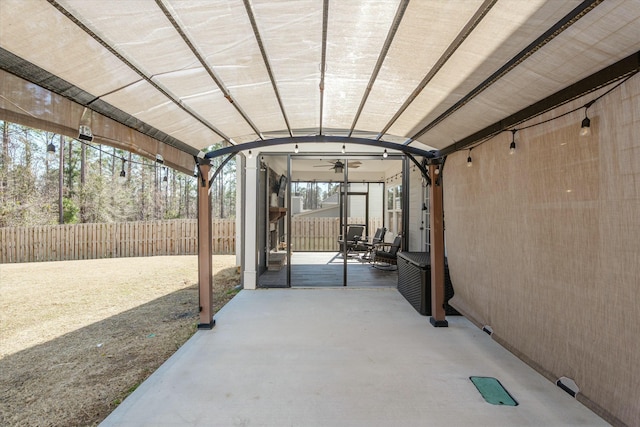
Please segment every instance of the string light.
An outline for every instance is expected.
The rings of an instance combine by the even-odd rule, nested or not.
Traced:
[[[383,158],[387,158],[388,156],[388,154],[387,149],[384,149],[383,156]]]
[[[248,157],[250,160],[253,156],[252,152],[250,149],[248,152]]]
[[[124,166],[125,166],[125,161],[126,161],[124,157],[121,157],[122,165],[121,170],[119,175],[120,177],[120,181],[124,181],[126,177],[126,174]]]
[[[296,144],[294,149],[294,153],[297,153],[295,154],[299,153],[299,149],[298,144]]]
[[[513,129],[512,131],[511,129],[512,135],[512,141],[509,148],[510,148],[510,153],[512,156],[515,152],[516,148],[515,138],[515,135],[518,130],[517,129]]]
[[[585,109],[585,116],[581,123],[579,134],[582,137],[587,137],[591,135],[591,122],[588,116],[588,110],[593,104],[613,91],[623,84],[633,76],[633,74],[623,79],[618,83],[605,92],[595,98],[584,105],[537,123],[535,123],[515,129],[510,130],[513,134],[514,137],[510,145],[510,152],[512,155],[515,150],[515,132],[544,124],[556,120],[573,113],[583,108]],[[491,139],[495,134],[475,142],[475,146],[478,146]],[[472,146],[469,150],[469,155],[467,159],[467,166],[472,167],[472,161],[470,153]],[[527,119],[528,120],[532,119],[544,113],[540,113]],[[507,129],[503,129],[503,131],[507,131]]]
[[[47,156],[48,160],[53,160],[55,157],[55,153],[56,149],[54,144],[51,141],[47,146]]]
[[[345,154],[346,150],[346,148],[344,144],[343,144],[341,149],[341,153],[344,154]]]
[[[585,109],[585,117],[582,121],[581,124],[581,128],[579,134],[582,137],[587,137],[591,135],[590,120],[587,115],[588,109],[595,101],[595,100],[588,102],[584,107]]]
[[[590,136],[591,134],[590,124],[590,120],[586,115],[586,109],[585,112],[585,117],[582,122],[581,125],[580,136]]]

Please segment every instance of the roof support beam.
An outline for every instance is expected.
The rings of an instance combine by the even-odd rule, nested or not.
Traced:
[[[288,131],[290,137],[294,136],[293,135],[290,124],[283,104],[269,60],[269,59],[260,34],[250,0],[244,0],[244,4],[253,30],[254,35],[260,51],[268,74],[279,106]]]
[[[306,136],[287,138],[279,138],[261,141],[248,142],[238,145],[225,147],[206,153],[205,158],[209,159],[242,151],[259,149],[263,147],[269,147],[288,144],[304,144],[311,143],[315,144],[330,143],[355,144],[363,145],[394,150],[426,158],[431,158],[435,157],[435,151],[428,151],[406,145],[372,139],[335,136],[327,135],[322,135],[318,136]]]
[[[209,183],[206,179],[212,167],[208,164],[199,164],[198,168],[202,184],[198,186],[198,267],[199,289],[199,320],[198,329],[212,329],[215,324],[215,320],[213,320],[213,298],[212,287],[213,283],[212,262],[212,236],[211,215],[212,217],[211,199],[209,191]]]
[[[321,64],[321,68],[320,72],[321,74],[319,87],[320,93],[320,106],[319,129],[319,135],[323,135],[323,118],[324,96],[326,61],[327,40],[328,24],[329,4],[329,0],[324,0],[323,5],[323,18],[322,41]]]
[[[437,179],[434,179],[429,187],[429,195],[430,204],[429,213],[431,250],[430,248],[431,300],[431,312],[430,323],[435,327],[447,327],[446,313],[444,308],[445,298],[445,267],[444,244],[444,227],[443,198],[442,185],[439,184]],[[429,174],[435,178],[440,171],[439,165],[432,163],[429,166]]]
[[[520,123],[542,114],[623,78],[634,74],[640,71],[640,51],[639,51],[598,72],[579,81],[570,86],[547,97],[463,139],[437,152],[435,157],[443,157],[456,151],[462,150],[479,142],[490,138]]]
[[[366,103],[380,70],[399,27],[409,2],[409,0],[402,0],[399,5],[388,33],[366,88],[360,104],[352,123],[348,136],[352,136],[357,123]]]

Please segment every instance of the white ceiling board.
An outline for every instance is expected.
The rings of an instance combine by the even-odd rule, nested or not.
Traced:
[[[106,49],[44,0],[1,0],[0,5],[0,46],[59,77],[96,96],[102,95],[141,79],[139,75],[132,71]]]

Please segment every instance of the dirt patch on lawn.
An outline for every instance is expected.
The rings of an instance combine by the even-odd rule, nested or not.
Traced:
[[[197,259],[193,256],[112,259],[0,265],[0,426],[76,426],[97,425],[131,392],[185,342],[195,332],[198,321]],[[235,266],[235,255],[214,256],[214,313],[237,293],[239,274]]]

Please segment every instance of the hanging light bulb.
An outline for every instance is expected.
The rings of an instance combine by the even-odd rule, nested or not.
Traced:
[[[296,144],[294,149],[294,153],[297,153],[295,154],[299,153],[299,149],[298,144]]]
[[[253,156],[252,152],[250,149],[248,152],[248,157],[250,160]]]
[[[467,167],[472,167],[473,165],[471,155],[471,147],[469,150],[467,161]]]
[[[163,182],[168,182],[168,171],[166,167],[163,167],[165,174],[163,178]]]
[[[512,131],[511,129],[512,135],[512,141],[509,148],[510,148],[510,153],[512,156],[515,152],[516,148],[515,138],[515,134],[517,131],[517,129],[513,129]]]
[[[126,180],[126,174],[124,166],[126,161],[123,156],[122,158],[121,156],[122,163],[121,172],[120,170],[119,178],[120,182],[122,182]]]
[[[343,144],[341,149],[341,153],[344,154],[345,154],[346,150],[346,148],[344,144]]]
[[[585,108],[585,118],[582,120],[581,127],[579,135],[582,137],[586,137],[591,135],[590,123],[590,119],[587,117],[587,113]]]
[[[388,154],[387,149],[384,149],[383,156],[383,158],[387,158],[388,156]]]
[[[50,142],[47,146],[47,159],[51,161],[55,158],[55,146],[54,144]]]
[[[582,120],[581,127],[579,134],[582,137],[587,137],[591,135],[590,120],[587,115],[588,109],[595,101],[596,100],[593,100],[584,105],[585,111],[585,118]]]

